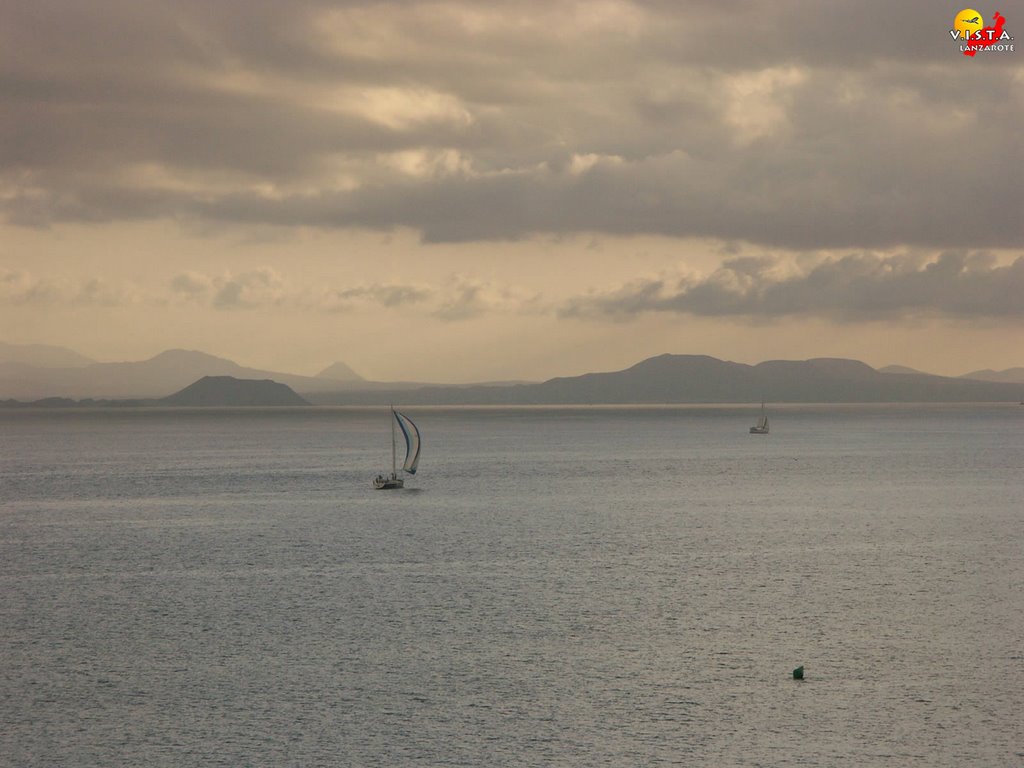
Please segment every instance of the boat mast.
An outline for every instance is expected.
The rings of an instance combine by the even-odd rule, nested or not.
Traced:
[[[392,414],[391,425],[392,451],[392,477],[395,477],[397,473],[396,464],[396,444],[395,421],[395,415],[393,407],[391,409]]]

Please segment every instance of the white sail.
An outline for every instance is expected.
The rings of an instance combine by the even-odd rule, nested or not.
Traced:
[[[417,470],[420,454],[421,441],[419,431],[415,424],[406,416],[400,412],[394,411],[396,421],[401,429],[405,439],[407,451],[403,466],[403,470],[411,474],[415,474]]]
[[[752,434],[767,434],[769,431],[769,423],[765,408],[764,402],[762,401],[761,414],[755,426],[751,427],[749,431]]]

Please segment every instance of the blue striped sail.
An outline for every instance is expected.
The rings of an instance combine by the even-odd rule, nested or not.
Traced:
[[[416,473],[420,455],[421,442],[419,430],[413,422],[406,416],[400,412],[394,411],[395,418],[405,438],[407,452],[403,466],[403,470],[411,474]]]

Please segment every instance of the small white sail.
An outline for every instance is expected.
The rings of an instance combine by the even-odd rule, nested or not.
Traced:
[[[752,434],[767,434],[769,431],[769,424],[767,415],[765,411],[765,406],[763,401],[761,414],[755,426],[751,427],[749,431]]]
[[[419,431],[415,424],[406,416],[400,412],[394,411],[396,421],[401,429],[405,439],[407,451],[403,466],[403,470],[411,474],[416,473],[420,456],[421,441]]]

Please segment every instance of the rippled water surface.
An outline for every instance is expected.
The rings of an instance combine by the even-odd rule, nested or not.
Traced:
[[[373,491],[370,479],[390,464],[388,414],[373,410],[193,411],[0,411],[0,766],[908,766],[1009,766],[1024,762],[1024,406],[774,408],[771,435],[749,436],[756,408],[537,409],[409,409],[425,440],[420,470],[403,491]],[[805,681],[791,679],[797,665],[805,665]]]

